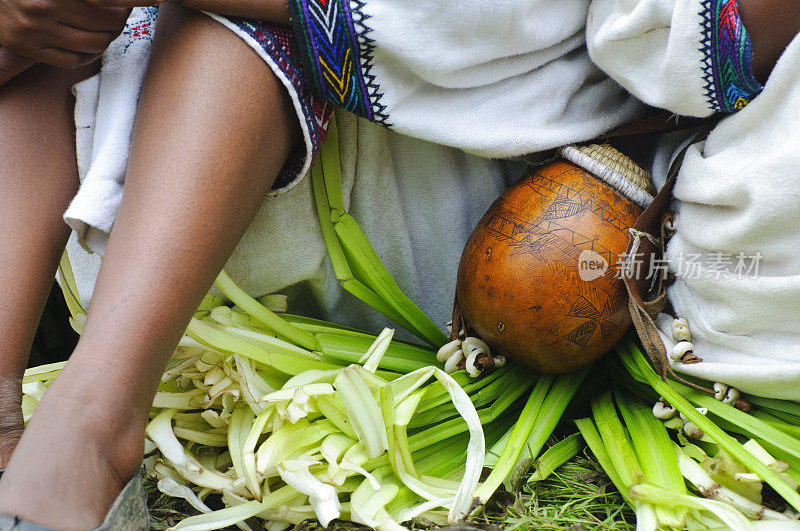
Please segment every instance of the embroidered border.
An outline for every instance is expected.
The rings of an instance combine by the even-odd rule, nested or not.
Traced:
[[[373,30],[364,23],[370,17],[363,12],[364,3],[360,0],[291,0],[289,3],[303,58],[303,65],[317,93],[344,109],[375,122],[390,126],[385,106],[380,103],[382,96],[379,85],[371,72],[373,64],[374,41],[367,36]]]
[[[137,8],[133,11],[126,24],[122,32],[128,39],[123,51],[125,51],[136,42],[143,41],[153,41],[154,31],[158,13],[158,7],[151,7]]]
[[[703,34],[700,50],[704,55],[703,64],[706,97],[711,109],[718,112],[734,112],[746,106],[763,88],[755,78],[751,70],[752,50],[752,43],[739,14],[736,0],[703,0],[701,13]]]
[[[299,177],[307,158],[315,156],[321,145],[330,122],[333,106],[324,100],[315,99],[308,91],[308,84],[297,64],[297,59],[292,49],[293,35],[292,29],[271,25],[253,20],[238,17],[226,16],[225,18],[245,34],[255,40],[289,80],[297,94],[305,123],[310,137],[312,152],[309,154],[304,143],[300,142],[290,156],[273,185],[271,194],[286,189]]]

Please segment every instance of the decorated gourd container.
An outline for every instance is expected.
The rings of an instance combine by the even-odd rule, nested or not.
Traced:
[[[482,218],[467,242],[459,266],[456,297],[463,321],[471,334],[481,337],[497,353],[537,370],[550,373],[562,373],[575,370],[599,358],[613,347],[631,324],[626,291],[620,276],[620,261],[626,251],[629,229],[652,199],[654,192],[649,174],[624,155],[607,144],[562,148],[560,160],[533,169],[497,199]]]

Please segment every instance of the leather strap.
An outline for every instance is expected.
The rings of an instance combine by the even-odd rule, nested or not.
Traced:
[[[682,116],[666,111],[659,111],[659,112],[620,126],[598,137],[601,140],[606,140],[612,138],[658,133],[666,133],[690,129],[702,126],[712,127],[722,118],[716,114],[706,118],[699,118]]]
[[[706,138],[710,129],[706,128],[692,139],[677,156],[671,166],[665,183],[652,202],[637,219],[630,231],[628,242],[627,261],[622,272],[622,278],[629,296],[629,308],[633,324],[645,350],[654,368],[665,381],[668,374],[675,379],[696,389],[711,392],[707,389],[685,380],[674,373],[669,364],[667,352],[654,321],[655,317],[667,307],[668,303],[663,263],[653,264],[654,260],[663,260],[668,236],[666,225],[673,215],[669,210],[673,188],[687,150],[692,145]]]

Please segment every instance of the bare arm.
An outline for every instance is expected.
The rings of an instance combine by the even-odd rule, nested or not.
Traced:
[[[755,76],[761,83],[765,82],[783,52],[800,30],[800,3],[796,0],[739,0],[738,4],[743,23],[750,35],[753,47],[752,68]]]
[[[276,24],[288,25],[290,21],[288,2],[284,0],[178,0],[183,6],[198,10],[207,11],[228,15],[259,19]]]

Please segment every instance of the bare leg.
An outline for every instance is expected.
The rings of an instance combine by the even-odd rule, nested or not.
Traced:
[[[141,462],[145,421],[162,372],[189,319],[256,212],[288,154],[297,133],[288,98],[279,82],[256,54],[230,32],[207,17],[163,3],[156,45],[141,99],[122,204],[107,249],[83,334],[70,362],[48,392],[24,434],[0,486],[0,513],[13,514],[36,523],[67,529],[89,529],[99,523],[111,502]]]
[[[66,242],[68,229],[61,217],[76,189],[78,181],[75,154],[73,111],[74,103],[69,86],[92,74],[93,68],[70,72],[37,65],[0,89],[0,197],[4,203],[0,211],[0,270],[2,277],[0,284],[0,307],[7,309],[8,315],[0,321],[0,467],[5,466],[22,432],[21,401],[21,380],[37,324],[52,283],[59,258]]]

